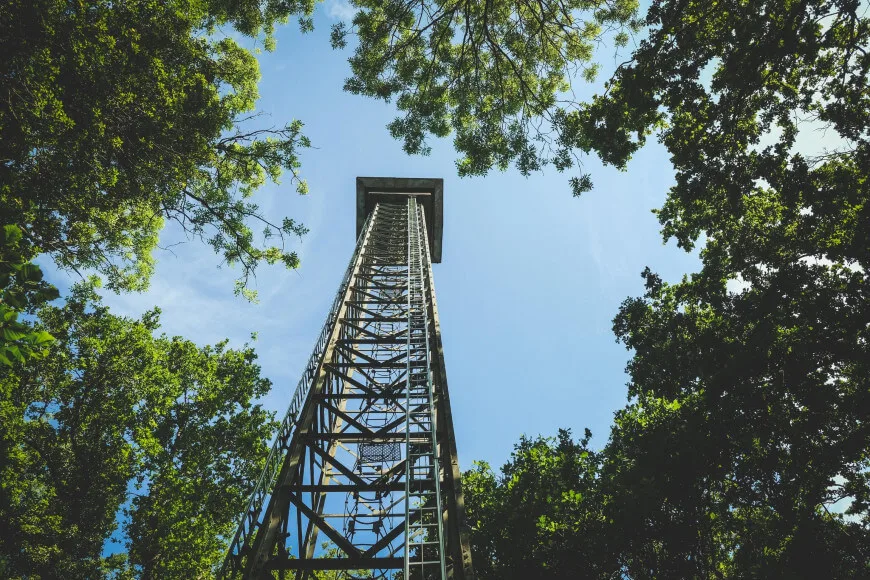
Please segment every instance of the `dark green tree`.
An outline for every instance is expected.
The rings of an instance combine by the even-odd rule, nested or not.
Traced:
[[[870,313],[862,274],[829,266],[804,264],[775,273],[739,293],[729,293],[723,280],[716,285],[700,276],[671,287],[647,272],[648,296],[626,301],[615,323],[619,336],[636,353],[629,365],[631,377],[630,393],[638,402],[620,413],[606,455],[603,477],[619,522],[615,535],[630,542],[624,553],[629,568],[655,572],[634,577],[713,577],[717,571],[729,577],[800,577],[811,569],[817,577],[854,578],[870,576],[870,480],[870,432],[866,426],[870,405],[866,335]],[[833,506],[845,500],[846,514],[837,513]]]
[[[80,285],[62,307],[42,307],[38,324],[56,337],[49,355],[24,367],[0,370],[0,520],[0,576],[11,578],[97,578],[113,570],[118,574],[146,578],[205,578],[221,558],[225,543],[246,500],[253,480],[259,475],[273,428],[272,415],[252,402],[267,392],[270,382],[260,377],[253,349],[230,350],[225,343],[201,348],[178,337],[154,336],[160,325],[157,309],[136,320],[111,315],[89,288]],[[111,534],[123,538],[123,551],[104,562],[101,554]]]
[[[609,442],[602,452],[598,481],[607,553],[618,559],[607,577],[645,578],[870,578],[870,362],[867,266],[870,259],[870,86],[870,19],[858,1],[751,2],[654,1],[645,19],[649,34],[599,95],[567,116],[565,139],[582,151],[591,145],[606,162],[623,163],[653,131],[668,149],[677,179],[658,214],[665,239],[673,238],[687,251],[700,247],[701,271],[668,285],[647,269],[645,297],[626,299],[613,323],[616,335],[633,353],[628,365],[630,405],[618,413]],[[808,137],[825,131],[827,145],[814,147]],[[524,530],[492,531],[523,539]]]
[[[634,540],[647,551],[629,550],[639,570],[666,576],[801,577],[811,569],[816,577],[865,577],[870,575],[868,496],[870,394],[866,271],[870,257],[870,160],[868,92],[870,21],[858,2],[749,2],[735,8],[726,3],[654,2],[647,17],[650,35],[588,112],[602,127],[627,126],[637,136],[657,122],[666,126],[659,134],[676,167],[676,183],[658,214],[665,238],[675,238],[686,250],[701,244],[702,271],[670,286],[646,271],[647,296],[625,301],[613,325],[618,337],[632,350],[630,394],[638,402],[618,418],[606,464],[618,482],[644,481],[648,526],[633,526]],[[827,149],[807,146],[807,133],[825,130],[831,140]],[[838,501],[848,504],[847,517],[830,510]],[[643,140],[619,145],[629,149]]]
[[[463,486],[468,512],[475,569],[481,580],[541,578],[604,578],[615,566],[615,553],[609,551],[606,539],[607,523],[603,518],[601,489],[597,482],[601,455],[588,447],[591,433],[587,430],[583,438],[575,443],[569,430],[560,430],[556,438],[521,438],[508,461],[497,475],[486,462],[477,462],[474,468],[463,474]]]
[[[232,3],[219,0],[123,1],[12,0],[0,6],[0,74],[4,95],[0,102],[0,209],[4,222],[19,226],[35,252],[48,253],[63,269],[97,269],[115,290],[138,290],[146,287],[153,269],[153,252],[165,220],[176,220],[191,236],[207,241],[225,262],[242,266],[237,290],[242,292],[261,261],[297,267],[299,258],[286,244],[288,236],[301,235],[306,229],[292,220],[264,216],[250,197],[268,179],[275,181],[287,169],[301,194],[307,187],[298,175],[298,149],[309,145],[297,121],[278,127],[264,126],[253,112],[257,98],[258,65],[254,55],[227,36],[225,28],[263,39],[267,49],[273,47],[273,25],[297,14],[304,29],[309,29],[314,0],[246,0]]]

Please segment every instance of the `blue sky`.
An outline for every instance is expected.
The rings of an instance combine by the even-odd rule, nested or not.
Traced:
[[[149,292],[139,294],[104,294],[114,313],[135,316],[157,304],[163,311],[163,331],[205,344],[227,337],[239,347],[255,332],[262,371],[275,385],[263,404],[283,415],[355,245],[355,177],[360,176],[443,177],[445,181],[443,263],[433,266],[461,467],[466,470],[476,458],[501,466],[520,435],[555,434],[557,428],[592,429],[596,447],[605,443],[614,412],[626,403],[624,366],[630,354],[614,340],[610,323],[622,299],[642,294],[641,270],[647,265],[670,281],[698,268],[698,259],[661,240],[657,220],[649,211],[661,205],[674,173],[663,147],[649,143],[622,173],[588,158],[585,169],[592,173],[596,188],[579,199],[571,196],[567,175],[550,170],[525,178],[514,171],[470,179],[457,178],[450,139],[435,142],[429,157],[407,157],[384,128],[394,115],[393,106],[341,92],[348,73],[347,52],[331,51],[328,40],[329,25],[348,13],[345,5],[329,0],[317,10],[314,33],[302,36],[293,24],[279,29],[277,51],[260,55],[262,76],[260,109],[271,116],[260,121],[278,126],[299,118],[315,147],[302,153],[302,175],[309,183],[310,195],[298,196],[290,183],[265,187],[255,198],[265,213],[277,220],[286,215],[303,222],[311,232],[295,244],[303,262],[298,272],[264,266],[257,277],[260,304],[250,304],[232,294],[236,271],[216,268],[221,260],[205,245],[194,241],[157,252],[158,266]],[[169,226],[160,240],[165,247],[183,239],[176,228]],[[65,288],[72,279],[48,267],[52,281]],[[604,59],[602,73],[607,75],[612,56]]]

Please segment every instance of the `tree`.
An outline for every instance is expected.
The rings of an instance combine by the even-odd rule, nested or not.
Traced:
[[[0,226],[0,365],[11,366],[16,363],[23,363],[46,355],[48,345],[52,340],[51,334],[36,330],[27,322],[19,319],[20,314],[27,312],[57,297],[57,289],[41,280],[43,276],[39,267],[28,260],[29,253],[20,229],[13,225]]]
[[[460,175],[484,175],[492,168],[506,169],[512,162],[525,175],[551,163],[561,172],[579,160],[573,148],[589,151],[593,144],[579,142],[572,123],[577,103],[569,96],[575,79],[594,80],[599,66],[592,61],[595,45],[612,36],[616,46],[624,46],[638,26],[636,0],[547,0],[525,1],[489,0],[482,2],[447,0],[413,2],[405,0],[355,0],[358,10],[349,29],[343,22],[332,27],[332,47],[345,48],[351,35],[359,41],[349,62],[353,73],[344,86],[347,91],[386,100],[395,98],[400,114],[388,127],[409,154],[428,154],[428,136],[444,137],[454,130],[454,146],[461,156],[456,165]],[[592,187],[590,177],[584,174],[571,180],[575,195]]]
[[[629,392],[638,402],[619,414],[602,473],[613,494],[616,513],[627,514],[617,534],[635,545],[626,554],[641,568],[666,576],[695,577],[727,573],[727,577],[797,577],[812,569],[818,577],[854,578],[870,576],[870,523],[868,478],[870,437],[866,424],[870,400],[867,378],[867,303],[852,301],[850,291],[866,292],[861,273],[846,274],[829,266],[805,265],[774,273],[740,293],[729,293],[723,280],[716,285],[700,277],[670,286],[647,273],[648,293],[644,299],[627,300],[615,324],[620,337],[636,353],[628,366],[632,380]],[[832,507],[846,500],[848,519]]]
[[[571,578],[604,578],[615,566],[614,552],[608,552],[607,524],[602,515],[602,498],[598,478],[601,455],[588,447],[591,434],[588,430],[579,442],[572,441],[570,430],[560,430],[556,438],[532,438],[522,437],[498,476],[485,462],[477,462],[473,468],[463,474],[463,487],[472,531],[471,536],[475,569],[480,579]]]
[[[678,178],[658,214],[665,239],[673,237],[688,251],[701,244],[702,271],[669,285],[647,269],[645,297],[626,299],[614,321],[614,332],[633,354],[628,366],[630,405],[618,413],[610,440],[602,452],[599,481],[608,550],[619,561],[612,573],[628,578],[870,577],[870,367],[867,267],[870,256],[870,122],[868,81],[870,21],[857,1],[811,2],[653,2],[647,17],[649,36],[608,83],[607,91],[571,114],[578,149],[587,146],[589,135],[610,135],[592,145],[605,160],[624,161],[655,130],[670,153]],[[838,137],[826,150],[812,152],[799,142],[801,134],[818,128]]]
[[[0,370],[0,513],[4,526],[0,533],[0,576],[12,578],[96,578],[113,570],[118,574],[146,578],[206,578],[220,558],[255,478],[259,475],[274,426],[271,414],[252,401],[266,393],[270,382],[260,377],[253,349],[229,350],[226,343],[201,348],[179,337],[153,336],[160,326],[158,309],[136,320],[111,315],[89,287],[78,286],[62,307],[44,306],[39,312],[40,325],[57,337],[49,356],[22,367]],[[104,562],[102,555],[108,537],[123,538],[125,550]]]
[[[250,197],[268,178],[276,182],[283,170],[289,170],[300,194],[307,190],[298,173],[298,149],[309,145],[298,121],[276,128],[254,125],[259,71],[255,57],[226,34],[225,25],[251,37],[263,36],[266,49],[273,48],[272,27],[292,15],[299,15],[302,28],[308,30],[315,0],[247,0],[240,2],[209,0],[67,2],[63,0],[13,0],[0,7],[0,74],[4,95],[0,102],[0,205],[5,221],[19,226],[35,252],[48,252],[60,267],[76,270],[95,269],[106,276],[109,287],[118,290],[140,290],[146,287],[154,266],[152,254],[165,220],[176,220],[190,236],[206,240],[226,263],[242,266],[237,291],[244,291],[259,262],[280,263],[294,269],[299,257],[285,245],[287,236],[303,235],[305,228],[291,219],[277,220],[263,215]],[[266,229],[261,236],[252,229],[258,224]]]
[[[645,297],[626,300],[613,324],[618,337],[634,354],[628,367],[635,404],[618,418],[608,462],[616,480],[635,481],[654,467],[661,472],[645,482],[652,509],[646,521],[667,527],[635,528],[638,545],[658,547],[638,568],[665,574],[771,577],[800,576],[813,569],[819,577],[867,577],[870,573],[868,489],[870,408],[867,289],[870,149],[868,18],[858,2],[749,2],[737,8],[724,3],[654,2],[647,17],[650,35],[610,83],[608,93],[589,105],[589,116],[607,127],[620,126],[639,136],[655,123],[665,124],[659,136],[671,154],[678,177],[658,215],[665,235],[689,250],[701,240],[702,271],[670,286],[647,270]],[[837,137],[828,150],[810,151],[798,141],[802,132],[821,129]],[[846,502],[848,518],[831,510]],[[683,572],[670,572],[682,557]]]

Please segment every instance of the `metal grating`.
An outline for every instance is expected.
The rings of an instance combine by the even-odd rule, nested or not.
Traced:
[[[402,450],[399,443],[391,442],[383,443],[363,442],[358,444],[359,456],[360,463],[375,463],[396,462],[402,460]]]

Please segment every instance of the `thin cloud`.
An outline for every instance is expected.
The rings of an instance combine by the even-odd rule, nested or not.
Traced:
[[[353,19],[357,11],[349,2],[342,0],[330,0],[328,7],[328,16],[334,19],[349,22]]]

